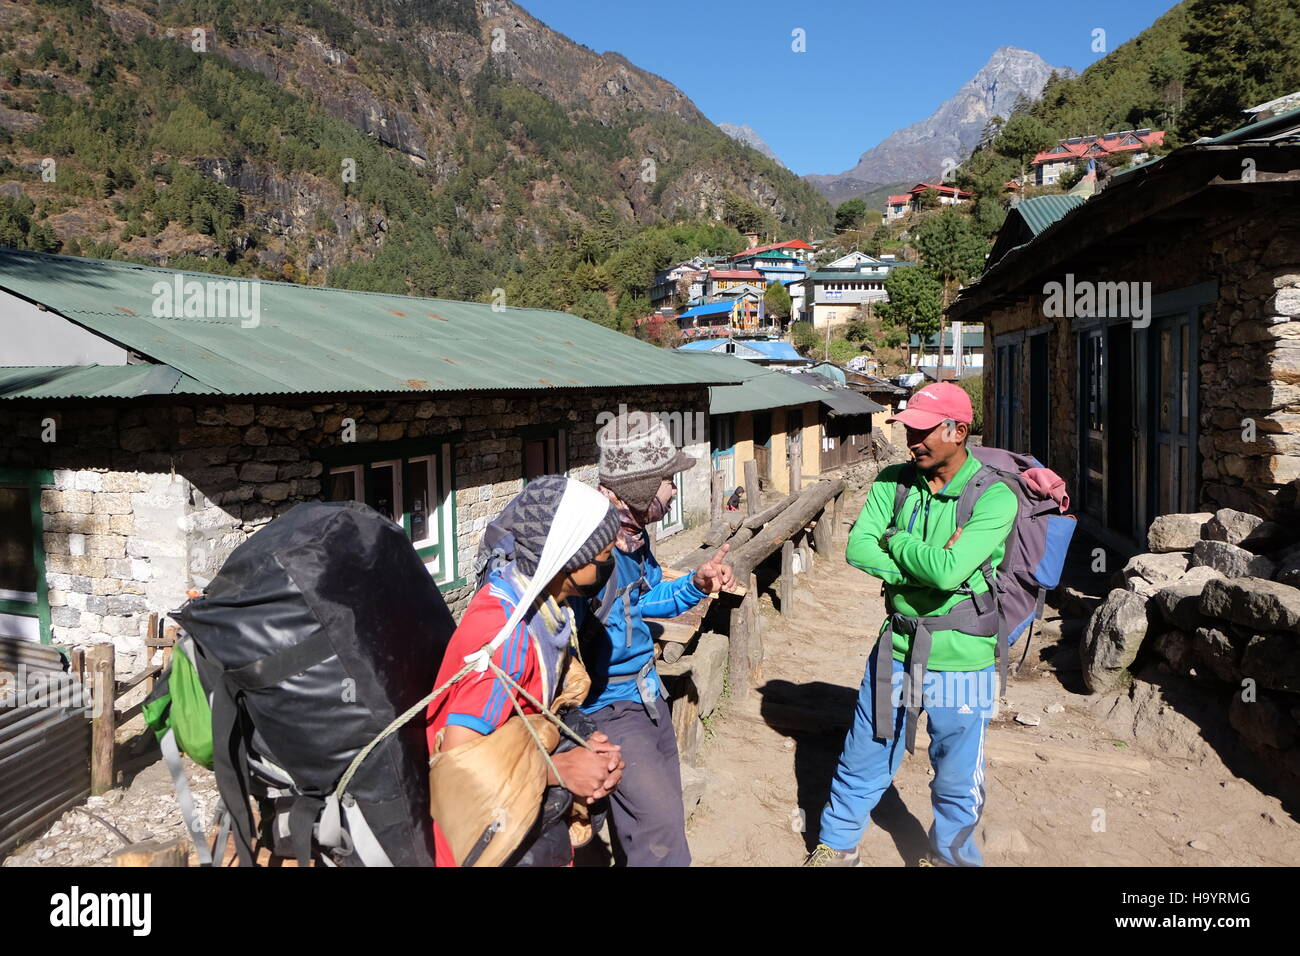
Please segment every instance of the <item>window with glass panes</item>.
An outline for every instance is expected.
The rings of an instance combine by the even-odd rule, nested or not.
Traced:
[[[455,580],[455,522],[451,445],[406,446],[366,461],[331,465],[326,473],[325,496],[330,501],[356,500],[364,502],[402,527],[431,574],[440,585]]]

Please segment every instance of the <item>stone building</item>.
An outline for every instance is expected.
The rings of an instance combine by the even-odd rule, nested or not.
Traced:
[[[688,453],[707,461],[709,388],[735,379],[565,313],[247,281],[133,265],[0,250],[0,631],[62,645],[114,641],[120,672],[139,669],[148,614],[171,611],[210,580],[233,549],[269,520],[304,500],[364,500],[402,524],[456,613],[471,597],[474,559],[480,532],[531,476],[559,471],[594,484],[597,464],[596,429],[623,405],[663,414]],[[681,476],[682,524],[708,519],[710,477],[703,465]]]
[[[1013,215],[1005,229],[1022,229],[1014,241],[999,239],[983,278],[963,292],[948,312],[951,320],[984,324],[990,348],[985,367],[985,443],[1031,453],[1066,478],[1084,526],[1104,542],[1129,553],[1143,548],[1148,528],[1158,515],[1231,508],[1269,518],[1295,506],[1300,449],[1300,111],[1293,111],[1175,151],[1159,160],[1112,175],[1103,189],[1083,204],[1060,204],[1053,217],[1028,229]]]

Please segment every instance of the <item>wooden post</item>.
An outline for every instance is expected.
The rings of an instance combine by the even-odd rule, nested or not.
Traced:
[[[741,603],[732,608],[729,619],[728,644],[728,670],[731,701],[739,703],[747,698],[750,688],[750,632],[747,620],[747,613],[742,599]]]
[[[764,654],[761,632],[757,576],[751,573],[749,577],[748,588],[745,596],[742,600],[742,608],[745,613],[747,629],[749,670],[751,681],[755,686],[762,681],[762,665]]]
[[[833,520],[830,508],[824,508],[817,516],[814,532],[814,544],[819,556],[824,557],[828,556],[832,548],[831,540],[833,533]]]
[[[833,513],[830,536],[830,540],[833,545],[841,530],[841,507],[843,495],[843,490],[833,498]]]
[[[799,494],[802,489],[802,464],[801,457],[802,439],[797,443],[791,443],[789,447],[789,478],[790,486],[789,490],[791,494]]]
[[[720,470],[713,470],[711,474],[711,522],[721,522],[723,514],[724,473]]]
[[[757,463],[752,459],[744,463],[744,480],[746,492],[746,515],[753,515],[758,511],[761,499],[757,474]]]
[[[189,864],[188,841],[177,840],[169,843],[163,843],[159,841],[146,841],[129,845],[113,854],[113,865],[117,867],[185,867]]]
[[[114,646],[106,643],[89,646],[85,655],[89,678],[92,682],[94,707],[92,723],[91,782],[92,794],[100,795],[113,787],[113,755],[115,735],[115,691]]]
[[[788,539],[782,545],[781,558],[780,595],[782,616],[788,620],[793,618],[794,614],[793,602],[794,596],[794,570],[793,566],[794,546],[793,542]]]
[[[157,612],[150,612],[148,617],[147,632],[149,640],[156,640],[159,635],[159,618]],[[149,676],[146,680],[148,692],[152,693],[156,685],[157,678],[161,675],[161,671],[157,674]],[[145,659],[145,667],[149,666],[155,649],[147,644],[147,655]]]

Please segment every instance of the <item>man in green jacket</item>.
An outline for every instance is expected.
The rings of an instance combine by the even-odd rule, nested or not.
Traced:
[[[955,384],[941,383],[923,387],[893,420],[904,424],[915,467],[900,464],[882,469],[848,538],[847,562],[884,582],[887,615],[861,687],[855,714],[821,819],[819,842],[805,866],[858,866],[858,846],[873,810],[900,767],[904,750],[913,751],[918,713],[925,709],[933,768],[931,852],[921,865],[982,865],[974,834],[984,802],[984,736],[996,697],[997,608],[980,568],[986,560],[998,567],[1019,506],[1014,491],[997,481],[980,494],[966,527],[956,527],[957,502],[963,488],[981,466],[965,449],[973,410],[967,393]],[[896,488],[910,472],[913,480],[896,515]]]

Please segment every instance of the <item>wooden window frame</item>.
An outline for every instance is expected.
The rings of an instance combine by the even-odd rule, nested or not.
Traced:
[[[49,470],[0,468],[0,486],[24,488],[28,491],[33,537],[32,541],[33,561],[36,580],[35,601],[29,601],[12,598],[0,598],[0,614],[36,619],[39,643],[49,645],[52,641],[51,611],[46,573],[46,555],[44,547],[44,514],[41,507],[41,494],[44,489],[54,485],[53,473]]]
[[[329,475],[350,472],[357,476],[354,486],[354,500],[366,502],[376,468],[393,467],[393,498],[400,509],[400,524],[438,587],[456,587],[466,582],[457,577],[457,540],[456,489],[454,479],[454,443],[445,439],[438,439],[337,446],[328,450],[325,456],[334,462],[328,469]],[[437,537],[413,540],[412,510],[405,494],[404,473],[407,466],[426,462],[430,504],[426,511],[428,527],[437,531]]]

